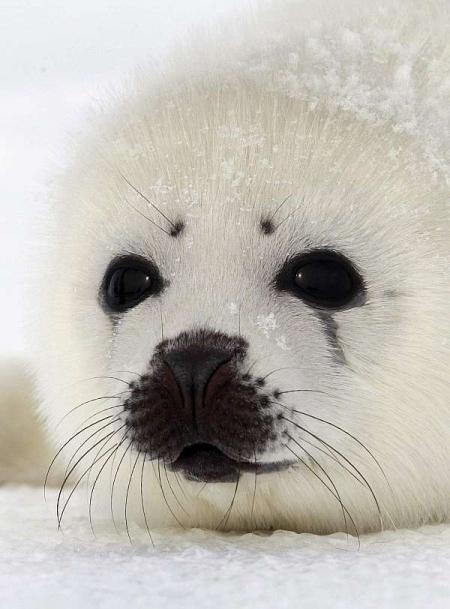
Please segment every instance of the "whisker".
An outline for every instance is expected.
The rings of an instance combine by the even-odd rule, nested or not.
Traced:
[[[48,481],[49,476],[53,466],[59,456],[66,447],[71,442],[82,433],[96,425],[100,424],[102,422],[111,418],[110,416],[104,418],[91,424],[77,432],[68,439],[57,452],[50,464],[45,477],[44,482],[44,498],[46,501],[46,489]]]
[[[107,454],[115,449],[115,446],[111,447],[89,466],[79,478],[76,483],[73,487],[66,501],[59,517],[58,523],[58,527],[60,530],[62,523],[62,519],[71,499],[77,488],[83,479],[86,474],[91,471],[92,467],[99,461],[107,455]]]
[[[146,527],[147,533],[152,543],[153,547],[155,546],[154,541],[150,532],[150,528],[149,527],[145,508],[144,499],[143,487],[144,477],[144,469],[146,457],[145,459],[145,452],[143,455],[142,467],[141,470],[140,483],[141,505],[145,523]]]
[[[259,360],[258,358],[256,359],[255,359],[247,370],[244,374],[244,376],[249,375],[249,374],[252,369],[256,364]]]
[[[182,511],[189,517],[190,517],[190,515],[186,510],[179,500],[173,489],[169,479],[169,478],[166,465],[163,461],[163,464],[165,473],[165,477],[172,494],[174,497],[176,502]]]
[[[292,393],[298,393],[296,392],[305,393],[316,393],[320,394],[325,395],[328,397],[332,398],[333,396],[321,390],[305,389],[298,389],[294,390],[287,390],[279,392],[278,391],[278,395],[282,395]]]
[[[347,539],[347,544],[348,540],[349,533],[348,529],[347,516],[348,515],[354,527],[359,541],[359,537],[358,530],[354,521],[354,520],[350,514],[342,501],[339,491],[331,477],[317,460],[298,442],[289,434],[287,434],[290,440],[294,442],[309,458],[323,473],[327,479],[330,483],[336,494],[337,499],[340,505],[342,512]]]
[[[102,380],[104,379],[109,380],[114,380],[120,382],[129,386],[128,382],[120,378],[113,376],[93,376],[95,377],[90,377],[85,379],[81,379],[83,380],[78,382],[85,382],[93,380]]]
[[[276,230],[288,220],[292,217],[293,217],[296,212],[300,209],[301,209],[301,205],[296,208],[282,220],[276,225],[275,230]],[[303,204],[303,199],[302,202]]]
[[[123,395],[129,391],[125,391],[117,394],[113,396],[103,396],[92,399],[77,405],[64,415],[60,421],[56,424],[55,429],[56,430],[68,416],[76,410],[84,406],[97,401],[111,399],[119,399],[121,395]],[[121,405],[117,405],[118,408]]]
[[[114,369],[113,374],[131,374],[139,377],[142,375],[138,373],[133,371],[127,370],[115,370]]]
[[[301,369],[298,367],[280,367],[282,368],[275,369],[270,372],[261,378],[263,379],[261,380],[266,380],[268,377],[277,372],[285,370],[296,369],[296,370]],[[279,392],[280,396],[282,392]]]
[[[68,480],[73,472],[82,460],[98,445],[106,439],[104,437],[96,443],[84,453],[72,468],[65,478],[60,488],[57,499],[57,504],[56,508],[58,525],[59,530],[61,526],[62,517],[67,506],[68,502],[73,494],[79,483],[85,474],[83,474],[77,483],[73,488],[69,496],[69,498],[66,502],[63,510],[60,514],[60,505],[61,501],[62,493],[66,485]],[[116,432],[114,431],[109,433],[112,435]],[[85,473],[87,473],[88,469]]]
[[[302,437],[302,442],[307,444],[323,454],[336,463],[342,468],[360,484],[360,485],[365,486],[363,482],[347,467],[332,453],[330,449],[325,450],[308,440]],[[270,402],[274,404],[280,405],[288,409],[288,406],[279,402],[274,402]],[[293,412],[298,412],[297,410]]]
[[[133,441],[131,440],[128,445],[123,454],[119,462],[118,466],[116,470],[112,484],[110,502],[110,508],[113,524],[117,533],[120,534],[115,520],[113,501],[114,497],[114,492],[115,486],[119,471],[126,455],[129,449],[131,448]],[[119,446],[120,447],[126,439],[127,429]]]
[[[254,510],[256,497],[257,483],[258,474],[257,469],[257,462],[256,451],[254,451],[254,463],[255,467],[254,476],[254,485],[252,501],[250,520],[253,521]]]
[[[244,374],[244,376],[248,375],[255,365],[260,362],[269,358],[271,358],[275,357],[275,356],[271,354],[260,358],[256,358]]]
[[[393,492],[389,482],[385,473],[381,465],[377,459],[371,451],[356,437],[352,434],[346,430],[337,425],[326,420],[311,414],[298,410],[292,409],[293,412],[303,415],[326,424],[340,431],[352,439],[362,447],[365,451],[373,460],[379,469],[392,492]]]
[[[90,421],[97,416],[103,413],[114,409],[121,408],[122,408],[122,404],[116,404],[116,405],[101,410],[90,415],[79,425],[77,427],[75,431],[77,431],[84,425]],[[119,415],[117,415],[112,414],[108,416],[114,417],[112,416],[120,416],[120,412]]]
[[[142,217],[164,233],[168,236],[172,236],[171,235],[170,231],[167,230],[162,227],[142,212],[132,204],[125,198],[126,203],[137,213]]]
[[[359,532],[355,524],[353,519],[343,504],[338,494],[336,494],[310,466],[289,446],[285,445],[286,448],[307,468],[321,483],[339,503],[342,509],[347,512],[354,526],[358,542],[358,551],[360,548],[360,537]],[[344,521],[346,525],[346,532],[348,537],[348,529],[345,518],[344,516]]]
[[[268,222],[272,222],[276,215],[288,200],[292,197],[293,193],[291,193],[284,199],[282,201],[275,210],[270,217],[269,216]]]
[[[225,527],[229,520],[235,501],[240,480],[240,471],[239,469],[237,479],[232,500],[229,507],[225,513],[222,519],[219,523],[216,528],[216,530],[219,530],[223,522],[223,527]]]
[[[146,196],[137,188],[119,171],[119,173],[126,183],[131,187],[133,191],[137,194],[152,207],[170,224],[173,230],[179,232],[179,226],[171,220]],[[171,234],[166,231],[169,235]],[[135,210],[138,211],[140,210]]]
[[[95,460],[100,453],[103,450],[110,440],[111,439],[106,439],[105,443],[100,447],[95,456],[94,458]],[[90,480],[90,474],[89,472],[86,485],[88,489],[89,488]],[[120,417],[116,419],[120,421]],[[76,452],[78,452],[79,449],[78,448]],[[119,430],[123,428],[122,426]]]
[[[95,431],[88,438],[84,440],[81,444],[75,451],[69,461],[65,469],[64,475],[66,475],[73,462],[78,454],[81,450],[92,438],[112,424],[120,419],[120,417],[114,417],[114,415],[110,415],[108,418],[110,422]]]
[[[302,437],[302,442],[307,444],[323,454],[327,457],[332,460],[341,467],[351,476],[352,476],[357,483],[363,486],[365,486],[361,480],[348,468],[331,453],[331,451],[322,449],[308,440]]]
[[[173,511],[167,499],[162,483],[160,465],[160,459],[158,459],[157,463],[158,471],[158,475],[159,483],[163,498],[169,511],[177,523],[181,528],[185,529],[185,526],[182,524]]]
[[[95,538],[96,536],[93,525],[92,516],[92,507],[94,492],[98,481],[101,475],[109,461],[116,453],[121,444],[117,443],[115,446],[115,451],[111,452],[105,461],[102,465],[94,481],[92,488],[90,492],[89,503],[89,515],[90,527]],[[119,433],[125,426],[119,428],[116,433]],[[109,443],[113,436],[107,440]],[[88,483],[89,485],[89,478]]]
[[[291,408],[280,402],[273,402],[290,410],[298,414],[306,416],[335,428],[343,433],[352,439],[363,448],[364,451],[370,456],[377,466],[381,473],[391,493],[391,497],[395,499],[395,494],[389,481],[380,463],[373,453],[355,436],[343,428],[331,422],[311,414]],[[396,528],[394,520],[385,507],[385,511],[394,528]],[[384,528],[383,520],[379,509],[380,525],[382,531]],[[344,469],[352,475],[350,471],[339,462]],[[332,448],[335,452],[336,452],[336,449]],[[357,479],[355,475],[355,479]]]
[[[202,486],[198,493],[196,495],[197,499],[206,487],[208,483],[206,481]]]
[[[122,404],[116,404],[118,405],[111,406],[96,412],[88,417],[84,422],[85,423],[89,422],[93,418],[98,415],[111,410],[122,407]]]
[[[286,405],[280,402],[273,402],[288,409],[295,413],[306,416],[335,428],[343,433],[352,439],[362,447],[363,449],[373,460],[382,474],[385,481],[386,482],[391,493],[391,496],[395,498],[395,494],[385,473],[380,463],[371,451],[355,436],[346,430],[337,425],[326,420],[306,412],[293,409]],[[395,528],[395,524],[392,520],[391,516],[388,514],[390,519]],[[343,468],[344,467],[342,463],[339,462]]]
[[[175,478],[179,487],[181,492],[182,492],[184,498],[187,499],[187,496],[183,487],[180,481],[179,477],[178,472],[174,471]]]
[[[112,462],[111,463],[110,476],[109,483],[112,490],[113,473],[115,462],[116,457],[117,453],[116,453],[113,458]],[[128,431],[129,430],[125,429],[125,433],[122,435],[120,446],[125,441]]]
[[[133,477],[140,455],[140,451],[135,460],[131,470],[129,481],[127,487],[125,502],[124,511],[124,516],[125,520],[126,532],[131,545],[132,543],[132,539],[130,533],[127,514],[129,497],[129,493]]]
[[[384,530],[383,520],[379,503],[375,494],[371,486],[365,477],[356,466],[347,459],[342,453],[312,432],[303,427],[287,418],[283,416],[282,418],[313,437],[317,440],[322,444],[323,444],[339,455],[353,470],[357,472],[357,473],[364,482],[373,499],[377,509],[378,515],[380,520],[380,524],[381,530]]]

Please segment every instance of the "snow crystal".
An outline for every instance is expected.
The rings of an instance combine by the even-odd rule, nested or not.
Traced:
[[[265,316],[261,314],[257,316],[255,323],[256,327],[262,330],[263,334],[268,338],[271,334],[278,326],[278,325],[273,312]]]
[[[305,22],[305,4],[300,2],[297,9],[292,8],[291,19],[275,30],[271,22],[263,23],[257,39],[260,49],[249,53],[249,57],[239,64],[258,84],[314,105],[325,98],[331,106],[351,111],[362,119],[378,124],[390,123],[395,131],[405,133],[413,137],[422,151],[423,158],[450,183],[450,43],[450,24],[444,3],[437,3],[437,9],[430,8],[428,3],[408,2],[404,4],[389,2],[380,8],[377,3],[361,4],[360,11],[345,11],[345,3],[339,20],[331,19],[330,24]],[[294,17],[298,9],[298,22]]]
[[[238,314],[239,310],[239,308],[237,304],[233,302],[230,302],[227,307],[229,311],[232,315],[234,315]]]
[[[287,351],[291,350],[291,347],[288,346],[286,336],[282,335],[276,338],[276,342],[277,346],[281,348],[282,350]]]

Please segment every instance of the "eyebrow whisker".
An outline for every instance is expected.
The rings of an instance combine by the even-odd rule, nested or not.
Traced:
[[[171,233],[167,230],[162,227],[142,212],[126,199],[125,199],[128,205],[137,213],[146,220],[166,234],[166,235],[171,236]]]
[[[160,209],[145,195],[136,187],[119,171],[119,173],[124,180],[133,191],[137,194],[152,207],[169,223],[172,228],[172,231],[164,231],[170,236],[176,236],[181,230],[183,226],[179,223],[175,223]],[[147,217],[136,209],[142,216],[149,220]],[[163,230],[159,225],[157,225],[153,222],[157,226]]]
[[[293,193],[291,193],[286,197],[285,197],[268,219],[268,222],[272,222],[276,215],[279,211],[284,205],[293,195]]]

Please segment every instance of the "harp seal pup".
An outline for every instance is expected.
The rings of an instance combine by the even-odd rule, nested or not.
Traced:
[[[117,519],[137,520],[151,527],[174,525],[241,530],[281,528],[319,533],[335,531],[363,532],[449,520],[450,509],[450,296],[449,267],[450,245],[450,21],[445,2],[322,2],[269,2],[178,48],[162,68],[127,87],[81,141],[53,196],[47,252],[38,274],[39,305],[33,322],[32,343],[39,408],[56,449],[67,443],[57,460],[67,467],[57,514],[65,516],[71,485],[89,483],[92,509],[106,510],[111,498]]]

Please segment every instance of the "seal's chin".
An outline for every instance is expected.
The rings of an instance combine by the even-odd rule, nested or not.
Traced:
[[[186,447],[175,461],[169,466],[171,470],[181,472],[186,479],[199,482],[236,482],[239,477],[239,462],[235,461],[227,456],[220,450],[212,445],[204,443],[199,443]]]
[[[252,472],[256,474],[275,472],[289,467],[292,463],[288,461],[273,463],[263,463],[243,461],[239,461],[229,457],[219,449],[211,444],[201,443],[196,443],[183,449],[178,458],[167,467],[173,471],[182,473],[187,480],[198,482],[215,482],[228,483],[236,482],[242,473],[247,472]]]

